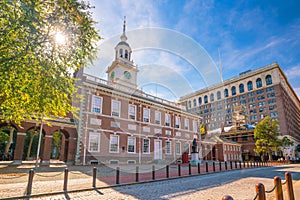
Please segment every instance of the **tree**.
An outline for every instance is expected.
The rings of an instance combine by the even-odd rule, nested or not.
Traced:
[[[95,23],[91,16],[91,12],[89,11],[92,7],[87,3],[70,0],[0,0],[0,78],[0,118],[2,122],[14,122],[18,124],[27,119],[39,119],[52,118],[52,116],[59,116],[64,117],[69,113],[73,113],[75,109],[72,105],[70,100],[76,91],[75,84],[76,79],[73,77],[73,73],[89,63],[95,58],[97,47],[97,41],[101,39],[94,27]]]
[[[94,58],[96,51],[96,41],[100,38],[94,27],[95,23],[91,17],[89,10],[91,6],[82,2],[80,3],[74,0],[67,1],[61,0],[0,0],[0,28],[1,32],[0,43],[0,64],[1,68],[0,81],[0,99],[1,121],[13,121],[17,123],[32,117],[39,118],[43,115],[44,117],[59,116],[66,116],[67,113],[75,110],[69,102],[75,91],[75,80],[72,73],[85,65]],[[63,32],[66,37],[65,44],[58,44],[57,39]]]
[[[280,146],[281,142],[281,141],[278,137],[281,133],[279,132],[278,125],[278,121],[274,120],[272,120],[267,115],[262,121],[257,124],[254,130],[254,137],[256,140],[255,146],[256,144],[255,152],[258,154],[262,155],[262,156],[267,154],[269,158],[269,161],[273,160],[272,159],[272,151],[276,151],[279,146]]]

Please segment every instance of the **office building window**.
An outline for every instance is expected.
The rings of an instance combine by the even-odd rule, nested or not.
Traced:
[[[127,146],[128,153],[135,153],[136,139],[135,137],[128,137],[128,141]]]
[[[224,92],[224,97],[228,97],[228,89],[225,89]]]
[[[129,114],[129,119],[136,120],[136,106],[131,104],[129,104],[128,112]]]
[[[188,101],[188,107],[191,108],[191,101]]]
[[[199,105],[203,104],[202,103],[202,98],[200,97],[199,96],[198,101]]]
[[[92,98],[92,112],[98,113],[102,113],[102,104],[103,98],[95,95],[93,95]]]
[[[206,94],[204,97],[204,103],[208,103],[208,96]]]
[[[213,102],[214,100],[214,96],[213,92],[210,96],[210,101]]]
[[[239,93],[243,93],[244,91],[244,84],[240,84],[239,87]]]
[[[170,126],[170,120],[171,122],[170,115],[171,114],[165,114],[165,124],[166,126]]]
[[[171,154],[171,148],[172,150],[171,145],[171,141],[166,141],[165,148],[165,153],[167,154]]]
[[[119,136],[117,135],[110,135],[110,152],[113,153],[118,153],[119,151]]]
[[[145,154],[149,154],[150,152],[150,140],[148,138],[144,138],[146,139],[143,139],[143,153]]]
[[[250,81],[247,83],[248,91],[254,90],[253,89],[253,85],[252,81]]]
[[[262,87],[262,82],[261,78],[258,78],[256,81],[256,87],[258,88]]]
[[[185,118],[184,123],[184,128],[185,130],[189,130],[189,119]]]
[[[196,99],[194,99],[193,102],[193,106],[196,107],[197,106]]]
[[[184,152],[189,154],[190,152],[190,144],[188,143],[184,143]]]
[[[236,87],[234,85],[231,89],[232,95],[236,95]]]
[[[118,101],[112,100],[112,104],[111,115],[113,116],[120,117],[120,101]]]
[[[219,90],[217,93],[217,99],[220,100],[221,98],[221,92]]]
[[[143,121],[146,122],[150,122],[149,118],[150,120],[150,109],[144,108],[143,111]]]
[[[175,128],[180,128],[180,118],[181,117],[177,116],[175,118]]]
[[[176,153],[177,155],[181,155],[181,143],[180,142],[176,142],[176,147],[175,145]]]
[[[157,111],[155,111],[155,124],[161,124],[161,112]]]
[[[266,78],[266,85],[271,85],[272,83],[272,79],[271,75],[267,75]]]

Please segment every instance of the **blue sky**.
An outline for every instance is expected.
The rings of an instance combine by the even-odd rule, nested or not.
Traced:
[[[141,74],[147,74],[148,79],[153,80],[151,84],[139,82],[139,86],[145,91],[161,97],[173,100],[189,92],[201,89],[211,83],[201,70],[199,76],[194,70],[202,66],[195,66],[184,57],[175,52],[161,51],[146,48],[141,51],[140,47],[149,37],[146,32],[144,39],[134,36],[135,30],[145,29],[154,27],[176,32],[181,41],[188,38],[190,44],[196,43],[203,48],[197,50],[199,54],[207,54],[216,68],[216,77],[219,73],[219,67],[222,61],[222,76],[224,80],[236,76],[240,73],[249,69],[255,69],[277,61],[281,66],[294,90],[300,96],[300,10],[300,1],[279,1],[275,0],[245,1],[226,1],[194,0],[189,1],[177,0],[157,0],[153,1],[147,0],[130,1],[126,0],[88,0],[96,8],[92,10],[94,18],[98,23],[97,27],[100,31],[100,35],[104,38],[99,45],[100,49],[98,59],[86,72],[101,77],[105,77],[104,69],[109,65],[101,63],[101,59],[108,58],[113,61],[114,48],[122,32],[123,16],[127,18],[128,43],[132,46],[134,62],[141,68]],[[169,70],[182,77],[179,85],[176,76],[167,76]],[[107,48],[102,45],[109,41],[113,44]],[[195,49],[190,48],[185,46],[185,50],[192,53]],[[170,87],[175,84],[182,86],[175,89]],[[106,53],[110,49],[110,54]],[[142,76],[140,79],[146,80]],[[164,83],[169,80],[169,84]]]

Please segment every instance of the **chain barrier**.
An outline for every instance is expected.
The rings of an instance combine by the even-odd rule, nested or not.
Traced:
[[[287,183],[287,180],[286,180],[281,184],[284,185]]]
[[[1,177],[0,179],[6,179],[4,180],[9,179],[15,179],[23,177],[27,175],[28,174],[24,174],[20,175],[11,177]]]
[[[64,173],[62,172],[59,173],[54,175],[44,175],[36,173],[35,175],[41,177],[49,178],[50,177],[55,177],[60,175]]]
[[[278,183],[276,183],[276,184],[272,189],[268,191],[267,190],[264,192],[268,193],[271,193],[275,190],[278,185]]]
[[[69,171],[69,173],[77,175],[81,175],[82,173],[83,172],[79,172]]]
[[[256,200],[259,195],[259,193],[257,193],[255,197],[254,196],[253,200]]]

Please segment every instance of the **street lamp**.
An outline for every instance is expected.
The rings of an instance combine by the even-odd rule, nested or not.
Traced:
[[[54,40],[54,44],[55,44],[59,46],[65,45],[67,41],[67,38],[66,37],[62,32],[58,31],[54,31],[53,36]],[[38,166],[38,163],[40,151],[42,135],[43,125],[44,116],[42,114],[41,120],[40,133],[38,142],[38,146],[36,159],[36,163],[35,167],[37,170]]]

